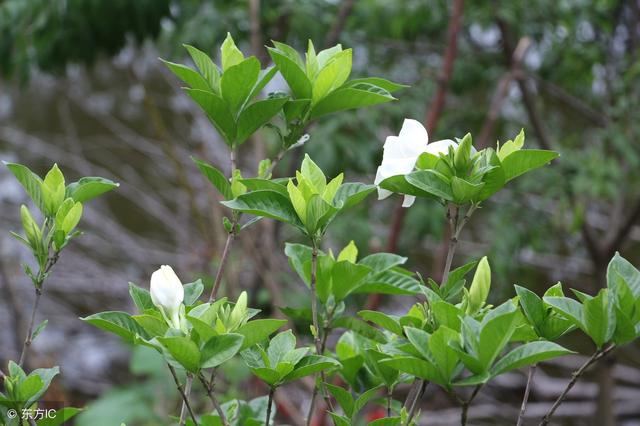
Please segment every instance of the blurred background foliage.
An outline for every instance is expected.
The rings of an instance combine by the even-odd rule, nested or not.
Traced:
[[[456,264],[488,253],[494,273],[494,285],[509,297],[513,282],[540,291],[559,280],[573,288],[592,291],[603,285],[604,267],[617,249],[635,264],[640,264],[640,49],[640,3],[636,0],[553,0],[468,2],[464,5],[451,77],[444,85],[442,72],[453,2],[409,0],[248,0],[235,1],[155,0],[1,0],[0,11],[0,158],[32,165],[40,172],[56,161],[68,175],[99,174],[122,183],[120,190],[90,208],[83,226],[87,233],[53,274],[43,315],[50,318],[49,328],[36,344],[38,365],[61,364],[63,373],[57,398],[81,403],[103,395],[77,422],[84,425],[115,424],[120,421],[157,423],[168,406],[157,402],[174,398],[149,354],[135,353],[130,364],[128,350],[75,319],[88,313],[125,307],[128,280],[144,283],[157,264],[172,263],[186,280],[200,276],[210,283],[224,239],[220,222],[224,211],[189,159],[191,153],[228,169],[226,147],[198,109],[179,91],[180,83],[164,69],[157,57],[186,62],[185,42],[214,55],[227,32],[231,32],[242,50],[268,63],[264,45],[275,39],[304,50],[309,38],[319,47],[339,42],[354,49],[354,75],[376,75],[410,85],[395,103],[329,117],[310,130],[311,139],[303,149],[331,176],[344,170],[349,179],[372,182],[386,136],[397,133],[405,116],[426,122],[438,90],[446,91],[444,108],[429,132],[433,141],[472,133],[476,144],[487,146],[510,138],[524,127],[528,145],[558,150],[562,157],[551,165],[520,181],[482,208],[463,235]],[[328,239],[335,250],[353,239],[366,253],[389,249],[398,236],[397,253],[409,256],[411,268],[431,277],[443,260],[444,216],[441,207],[421,201],[399,218],[396,197],[378,203],[372,196],[368,203],[336,221]],[[243,289],[253,289],[254,303],[271,315],[281,315],[275,306],[306,304],[306,292],[288,268],[282,250],[289,233],[273,223],[261,223],[240,238],[226,282],[226,292],[233,298]],[[0,173],[2,311],[2,324],[24,327],[20,308],[32,302],[17,266],[25,255],[7,232],[17,228],[18,206],[24,199],[4,168]],[[240,165],[245,175],[255,174],[258,161],[277,151],[274,135],[267,128],[241,151]],[[246,374],[234,370],[225,376],[229,396],[255,397],[262,392],[238,388]],[[9,327],[2,327],[1,359],[15,357],[19,341]],[[287,177],[302,158],[301,150],[290,154],[275,173]],[[405,310],[411,299],[382,299],[383,310]],[[598,379],[602,390],[613,380],[622,381],[611,367]],[[627,364],[638,368],[638,347],[627,349]],[[287,90],[282,78],[270,83],[268,91]],[[600,392],[600,408],[614,396]]]

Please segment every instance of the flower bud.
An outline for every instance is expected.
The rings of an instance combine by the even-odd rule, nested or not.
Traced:
[[[28,241],[31,244],[32,248],[36,248],[42,237],[40,229],[35,221],[26,205],[22,205],[20,210],[21,214],[21,219],[23,228]]]
[[[184,291],[182,283],[175,273],[171,266],[163,265],[159,269],[154,272],[151,277],[150,290],[151,298],[153,303],[162,313],[169,325],[176,329],[180,329],[180,311],[184,298]]]

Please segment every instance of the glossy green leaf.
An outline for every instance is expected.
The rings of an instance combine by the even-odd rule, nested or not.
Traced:
[[[106,311],[108,312],[97,313],[81,319],[97,327],[120,336],[128,342],[133,343],[137,335],[147,339],[148,335],[144,330],[128,313],[116,311]]]
[[[196,71],[191,68],[184,65],[171,62],[161,59],[161,60],[167,67],[174,74],[191,88],[201,90],[209,91],[211,88],[209,84],[205,78]]]
[[[445,176],[434,170],[418,170],[405,176],[406,181],[413,186],[433,196],[449,201],[454,201],[454,196],[451,189],[451,184]]]
[[[65,407],[63,408],[57,409],[53,415],[39,420],[36,422],[37,426],[58,426],[63,425],[72,418],[76,415],[82,411],[78,408],[70,407]]]
[[[325,356],[313,355],[308,355],[295,365],[295,369],[290,373],[284,377],[283,382],[289,382],[310,375],[314,374],[327,369],[340,367],[340,363],[334,359]]]
[[[277,98],[272,98],[258,101],[252,104],[243,110],[238,117],[237,128],[236,144],[241,144],[247,140],[250,136],[267,123],[281,110],[283,105],[289,99],[286,97],[281,97]]]
[[[505,179],[507,182],[523,174],[547,164],[560,155],[556,152],[543,150],[518,150],[505,157],[502,161],[502,166],[504,171]]]
[[[208,84],[209,89],[215,93],[219,94],[220,71],[208,55],[196,48],[190,45],[184,44],[183,46],[187,49],[192,59],[200,71],[202,75]]]
[[[213,166],[194,157],[192,157],[192,160],[196,165],[200,171],[214,187],[218,190],[225,200],[228,200],[234,197],[232,196],[231,185],[229,181],[222,172]]]
[[[66,189],[66,197],[71,197],[74,201],[84,203],[116,188],[120,185],[108,179],[97,177],[83,177],[77,181],[69,184]]]
[[[253,191],[242,195],[231,201],[221,202],[226,206],[232,209],[247,213],[274,219],[302,228],[302,224],[298,218],[298,216],[288,198],[277,192],[265,190]]]
[[[360,83],[349,87],[342,87],[332,92],[315,104],[312,109],[311,114],[311,118],[315,118],[336,112],[366,107],[390,102],[397,100],[386,90],[376,85],[364,83]]]
[[[534,364],[557,357],[573,353],[573,352],[555,343],[546,341],[534,341],[517,347],[509,352],[496,363],[491,370],[493,377],[507,372],[511,370]]]
[[[403,333],[403,329],[398,320],[398,319],[386,314],[382,312],[369,310],[358,311],[358,315],[366,321],[369,321],[389,331],[402,337]]]
[[[217,95],[208,91],[193,89],[185,89],[185,91],[202,109],[228,145],[233,145],[236,135],[236,126],[234,118],[229,109],[224,99]]]
[[[199,372],[200,362],[200,353],[196,344],[187,337],[179,336],[172,337],[158,337],[157,339],[160,343],[177,362],[185,369],[190,372],[195,373]]]
[[[14,163],[5,163],[5,164],[21,185],[40,210],[44,212],[45,209],[42,191],[42,179],[27,167],[23,165]]]
[[[247,349],[257,343],[261,342],[269,337],[273,333],[286,324],[287,320],[271,319],[259,319],[248,322],[236,330],[235,332],[245,337],[242,345],[241,350]]]
[[[316,104],[327,95],[342,85],[347,80],[352,68],[352,49],[346,49],[335,54],[319,72],[312,84],[312,103]]]
[[[293,59],[278,49],[272,48],[268,48],[269,54],[274,62],[278,70],[286,81],[295,97],[299,99],[310,99],[312,90],[310,82],[301,66]]]
[[[144,312],[147,309],[154,309],[155,307],[152,301],[149,291],[138,286],[131,282],[129,282],[129,293],[135,305],[140,313]]]
[[[212,337],[206,342],[201,351],[200,366],[202,368],[213,368],[218,366],[229,360],[239,352],[243,346],[244,336],[240,334],[230,333]]]

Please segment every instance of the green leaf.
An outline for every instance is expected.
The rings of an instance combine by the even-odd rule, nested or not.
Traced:
[[[278,334],[273,338],[271,340],[267,352],[269,360],[272,366],[276,365],[284,358],[286,354],[295,349],[296,343],[296,339],[291,330],[287,330]]]
[[[230,201],[222,202],[222,204],[234,210],[274,219],[291,224],[302,229],[302,224],[298,218],[298,216],[289,199],[278,192],[265,190],[254,191],[241,195],[235,199]]]
[[[8,163],[4,163],[22,186],[26,192],[43,213],[45,210],[44,201],[42,191],[42,179],[34,173],[26,166],[14,163]]]
[[[32,342],[36,340],[36,339],[44,330],[48,324],[48,320],[46,319],[45,319],[37,325],[34,329],[32,333],[31,340]]]
[[[386,359],[380,361],[383,365],[391,367],[403,372],[407,373],[425,380],[432,381],[437,383],[440,382],[440,377],[436,366],[430,362],[419,358],[408,356],[396,356],[392,358]]]
[[[221,60],[223,71],[225,71],[231,67],[238,64],[244,60],[244,56],[240,50],[237,47],[230,33],[228,33],[224,41],[221,46]]]
[[[65,407],[60,409],[55,410],[55,414],[46,417],[36,422],[37,426],[59,426],[64,424],[76,415],[82,411],[77,408],[69,407]]]
[[[559,156],[557,152],[542,150],[519,150],[512,153],[502,160],[502,167],[504,171],[505,181],[507,182],[523,174],[535,169],[543,166]]]
[[[97,327],[120,336],[128,342],[134,343],[137,335],[145,338],[149,337],[144,330],[128,313],[116,311],[106,311],[108,312],[97,313],[81,319]]]
[[[42,368],[36,369],[31,372],[29,376],[38,376],[41,380],[43,384],[39,391],[38,391],[29,399],[25,401],[25,406],[30,406],[41,398],[48,389],[52,381],[59,373],[59,368],[58,366],[50,368]]]
[[[236,126],[234,118],[229,109],[224,99],[214,93],[206,91],[194,89],[185,89],[185,91],[200,107],[204,112],[228,145],[230,146],[234,143],[236,134]]]
[[[341,301],[351,293],[361,284],[363,279],[372,271],[368,266],[353,263],[349,261],[336,261],[331,272],[332,282],[332,294],[334,295],[336,302]]]
[[[356,399],[354,407],[354,412],[357,413],[361,411],[371,400],[379,395],[379,392],[385,387],[382,385],[380,385],[367,390],[364,392]]]
[[[230,182],[221,171],[209,164],[194,157],[191,157],[193,162],[194,162],[200,171],[214,187],[218,190],[225,200],[233,199]]]
[[[406,88],[410,87],[410,86],[389,81],[383,78],[375,77],[367,77],[363,78],[353,79],[345,83],[342,87],[358,87],[364,84],[370,85],[377,86],[391,93]]]
[[[454,197],[451,189],[451,185],[448,179],[440,173],[434,170],[418,170],[405,176],[405,180],[411,185],[433,196],[449,201],[453,201]]]
[[[476,184],[473,184],[465,180],[459,178],[454,175],[451,180],[451,190],[455,201],[459,206],[477,198],[485,183],[481,182]]]
[[[69,184],[66,189],[66,197],[71,197],[74,201],[84,203],[116,188],[120,185],[108,179],[97,177],[83,177],[77,181]]]
[[[373,271],[373,273],[380,273],[388,270],[396,266],[406,263],[407,258],[391,253],[374,253],[363,258],[357,263],[370,267]]]
[[[573,353],[573,352],[555,343],[546,341],[534,341],[517,347],[509,352],[497,362],[491,370],[492,376],[496,376],[507,372],[511,370],[534,364],[557,357]]]
[[[309,355],[304,357],[301,361],[297,363],[294,370],[282,379],[285,382],[289,382],[333,367],[341,367],[340,363],[334,359],[325,356],[315,355]]]
[[[237,64],[228,67],[222,75],[220,84],[222,97],[227,103],[233,115],[239,112],[247,101],[250,94],[259,77],[260,69],[260,63],[256,57],[250,57]]]
[[[311,113],[311,118],[315,118],[340,111],[360,108],[389,102],[397,100],[386,90],[376,85],[361,83],[350,87],[341,87],[327,95],[313,106]]]
[[[380,418],[368,423],[368,426],[401,426],[402,419],[401,418],[402,417],[395,417],[390,417]]]
[[[237,333],[244,336],[243,344],[241,350],[247,349],[257,343],[261,342],[267,338],[281,327],[287,323],[287,320],[271,319],[259,319],[248,322],[236,330]]]
[[[186,306],[190,306],[194,304],[198,299],[204,290],[204,286],[201,279],[195,280],[195,282],[184,284],[183,288],[184,292],[184,303]]]
[[[592,339],[599,349],[612,338],[615,328],[615,314],[609,300],[607,289],[601,289],[598,295],[589,300],[586,300],[583,304],[583,320],[584,330]]]
[[[196,71],[191,68],[184,65],[175,63],[160,59],[169,69],[173,73],[180,79],[187,84],[190,88],[208,91],[212,89],[206,79]]]
[[[269,54],[274,62],[278,70],[286,81],[295,97],[299,99],[310,99],[312,90],[311,83],[307,77],[302,67],[291,57],[279,49],[272,48],[268,48]]]
[[[582,321],[583,315],[583,306],[576,300],[566,297],[544,297],[543,300],[554,308],[554,310],[564,317],[569,320],[577,327],[584,329]]]
[[[142,313],[148,309],[156,309],[153,303],[149,292],[145,289],[139,287],[133,283],[129,281],[129,293],[135,305],[140,313]]]
[[[483,318],[482,326],[479,338],[479,359],[485,371],[489,369],[495,360],[510,340],[515,330],[517,316],[516,315],[517,311],[512,301],[507,301],[492,311]]]
[[[272,98],[258,101],[249,106],[242,111],[239,116],[237,126],[237,131],[236,144],[241,144],[247,140],[250,136],[267,123],[281,110],[284,104],[289,99],[286,97],[280,97],[278,98]]]
[[[277,67],[273,66],[266,69],[260,70],[258,80],[252,89],[252,91],[249,96],[249,99],[252,99],[260,95],[261,92],[272,78],[274,77],[277,72]],[[281,96],[287,99],[288,99],[288,96]]]
[[[546,316],[546,309],[541,298],[531,291],[523,287],[515,285],[516,292],[519,297],[519,301],[525,315],[530,323],[538,330],[542,324]]]
[[[410,295],[419,294],[421,287],[419,282],[411,276],[401,272],[391,269],[366,279],[364,283],[355,289],[353,293],[377,293],[395,295]]]
[[[197,345],[187,337],[179,336],[175,336],[173,337],[158,337],[157,339],[173,358],[176,361],[185,369],[190,372],[195,373],[199,371],[201,356]]]
[[[339,404],[342,409],[349,418],[353,417],[354,411],[354,401],[353,397],[349,391],[339,386],[336,386],[329,383],[324,383],[326,388],[336,400]]]
[[[437,366],[441,376],[441,383],[448,389],[454,374],[458,371],[459,362],[459,358],[456,353],[451,347],[451,342],[459,342],[459,336],[457,332],[445,326],[441,326],[433,333],[429,339],[428,344],[431,356]]]
[[[248,190],[252,191],[265,190],[274,191],[279,193],[286,197],[290,196],[286,186],[276,181],[259,178],[243,178],[241,182]]]
[[[615,284],[618,278],[618,277],[624,281],[633,294],[636,299],[640,297],[640,271],[624,258],[617,252],[616,253],[609,263],[607,270],[607,283],[610,288],[615,288]]]
[[[212,337],[207,341],[201,351],[200,366],[202,368],[213,368],[218,366],[229,360],[239,352],[243,346],[244,336],[240,334],[229,333],[227,334]]]
[[[150,337],[164,336],[168,329],[167,323],[162,319],[153,315],[144,314],[142,315],[138,315],[132,316],[132,319],[141,326]]]
[[[41,378],[37,375],[30,375],[24,380],[18,384],[17,389],[17,399],[22,402],[23,401],[28,401],[36,395],[43,388],[44,384]]]
[[[402,336],[403,334],[403,329],[398,320],[391,316],[381,312],[368,310],[358,311],[358,315],[366,321],[370,321],[384,329],[388,330],[397,335]]]
[[[333,200],[334,205],[342,209],[347,209],[361,202],[371,193],[377,188],[373,185],[369,185],[355,182],[353,183],[347,183],[343,184],[339,187]]]
[[[328,94],[342,85],[347,80],[352,68],[352,49],[347,49],[336,54],[331,59],[324,68],[321,69],[313,82],[312,89],[312,103],[316,104]]]
[[[341,317],[334,320],[333,324],[335,328],[345,328],[353,331],[363,336],[380,343],[386,343],[386,338],[382,332],[363,321],[353,317],[346,317]]]
[[[195,47],[186,44],[182,44],[188,51],[192,59],[204,77],[210,89],[215,93],[219,93],[219,89],[220,71],[209,56]]]

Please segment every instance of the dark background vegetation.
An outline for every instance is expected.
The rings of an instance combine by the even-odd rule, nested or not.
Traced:
[[[186,282],[200,276],[210,283],[225,237],[220,223],[224,210],[189,158],[192,153],[228,170],[226,147],[199,109],[180,90],[180,84],[156,58],[186,62],[185,42],[214,55],[227,32],[231,32],[243,51],[268,62],[264,45],[274,38],[304,50],[309,37],[319,47],[339,42],[354,49],[354,75],[378,75],[412,86],[398,94],[399,102],[326,118],[310,131],[312,140],[303,148],[332,176],[343,170],[349,179],[372,182],[386,136],[397,133],[405,116],[424,122],[433,140],[473,134],[476,146],[487,146],[512,137],[524,127],[528,145],[560,151],[560,160],[516,182],[484,206],[463,234],[455,264],[487,254],[492,265],[494,298],[511,297],[514,282],[540,292],[556,282],[592,293],[602,286],[607,262],[617,249],[635,265],[640,265],[640,2],[636,0],[509,1],[329,0],[210,1],[168,0],[1,0],[0,5],[0,159],[24,163],[41,172],[57,162],[69,178],[96,174],[121,182],[118,191],[89,206],[82,226],[87,234],[73,243],[48,282],[41,316],[49,318],[49,326],[36,343],[31,367],[61,364],[62,374],[48,398],[91,407],[76,422],[80,425],[157,425],[179,404],[159,361],[146,351],[133,353],[109,336],[76,319],[93,312],[128,308],[127,280],[148,286],[148,276],[160,264],[171,263]],[[443,261],[444,218],[442,209],[425,200],[402,212],[395,197],[378,203],[372,196],[366,204],[337,221],[327,240],[334,250],[354,239],[363,254],[388,249],[409,257],[409,268],[435,278]],[[234,299],[242,289],[251,290],[254,305],[278,317],[277,306],[306,304],[307,300],[282,251],[284,241],[293,238],[286,229],[265,221],[244,234],[234,252],[223,290]],[[624,350],[577,387],[559,413],[567,424],[616,424],[640,424],[640,352],[637,344]],[[27,200],[6,169],[0,168],[0,361],[16,358],[33,294],[18,265],[29,256],[7,232],[18,229],[18,207]],[[524,383],[523,373],[512,373],[482,392],[470,414],[476,423],[502,424],[501,416],[513,419]],[[580,357],[568,357],[542,369],[533,391],[530,413],[543,413]],[[246,176],[255,173],[257,162],[278,149],[268,128],[243,147],[239,163]],[[248,373],[238,364],[225,370],[226,396],[252,397],[267,391],[249,383]],[[432,387],[426,398],[427,424],[446,424],[457,416],[452,403]],[[379,304],[384,311],[399,312],[414,303],[409,298],[359,299],[357,308]],[[298,396],[292,387],[278,400],[282,422],[296,423]],[[298,165],[303,152],[293,152],[275,171],[285,177]],[[584,353],[591,349],[570,335],[565,344]],[[286,90],[283,79],[275,78],[268,90]]]

